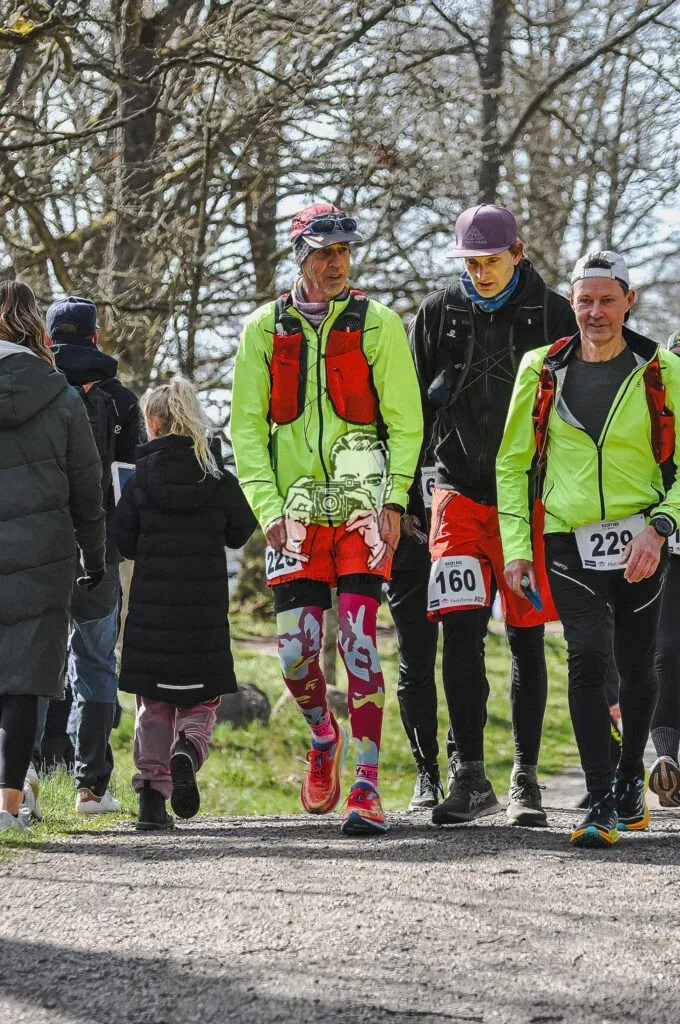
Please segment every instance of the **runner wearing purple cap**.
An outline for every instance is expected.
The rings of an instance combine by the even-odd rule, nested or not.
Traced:
[[[484,658],[484,642],[495,592],[500,591],[512,657],[511,702],[515,749],[508,816],[513,825],[546,825],[536,773],[547,690],[547,676],[543,644],[545,622],[556,617],[542,563],[542,544],[535,549],[541,608],[513,593],[505,582],[496,501],[495,463],[519,361],[525,352],[577,331],[568,301],[548,288],[524,254],[513,213],[498,206],[479,205],[463,211],[455,225],[456,244],[449,255],[464,259],[465,269],[459,280],[425,298],[412,327],[411,340],[422,396],[426,427],[437,437],[430,545],[432,564],[428,597],[428,617],[443,622],[443,682],[458,756],[449,765],[449,795],[433,812],[433,823],[454,824],[501,810],[485,771],[483,737],[488,691]],[[535,532],[541,531],[542,507],[535,506]]]

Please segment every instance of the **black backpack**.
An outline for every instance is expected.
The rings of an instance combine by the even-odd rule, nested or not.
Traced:
[[[100,386],[108,381],[100,381],[89,385],[82,386],[78,389],[85,407],[92,432],[102,463],[102,492],[104,505],[106,509],[112,482],[112,464],[115,459],[115,450],[117,419],[117,412],[114,398]]]

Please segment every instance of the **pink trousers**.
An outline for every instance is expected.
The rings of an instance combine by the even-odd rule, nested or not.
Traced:
[[[132,778],[133,789],[139,793],[146,780],[168,800],[171,794],[172,786],[170,771],[170,760],[181,731],[196,749],[199,768],[207,760],[209,752],[209,740],[212,733],[220,698],[190,706],[181,706],[162,701],[158,701],[136,696],[136,717],[134,739],[134,761],[138,771]]]

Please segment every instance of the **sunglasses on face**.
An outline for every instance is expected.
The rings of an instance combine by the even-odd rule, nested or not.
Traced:
[[[355,218],[345,216],[333,217],[324,216],[313,219],[309,223],[300,233],[301,235],[314,234],[327,235],[338,231],[345,233],[356,232],[358,224]]]

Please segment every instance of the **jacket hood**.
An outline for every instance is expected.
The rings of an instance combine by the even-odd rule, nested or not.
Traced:
[[[79,387],[87,383],[114,378],[117,374],[118,366],[118,361],[99,349],[93,343],[83,344],[60,343],[52,346],[57,368],[66,376],[68,383],[75,387]]]
[[[59,371],[24,347],[4,340],[0,340],[0,429],[15,428],[30,419],[52,402],[57,395],[67,387],[67,381]]]
[[[183,436],[167,435],[137,447],[136,454],[136,480],[158,506],[173,510],[193,510],[201,507],[210,499],[221,480],[203,473],[194,454],[192,439]],[[220,468],[223,468],[219,442],[215,440],[210,445]]]

